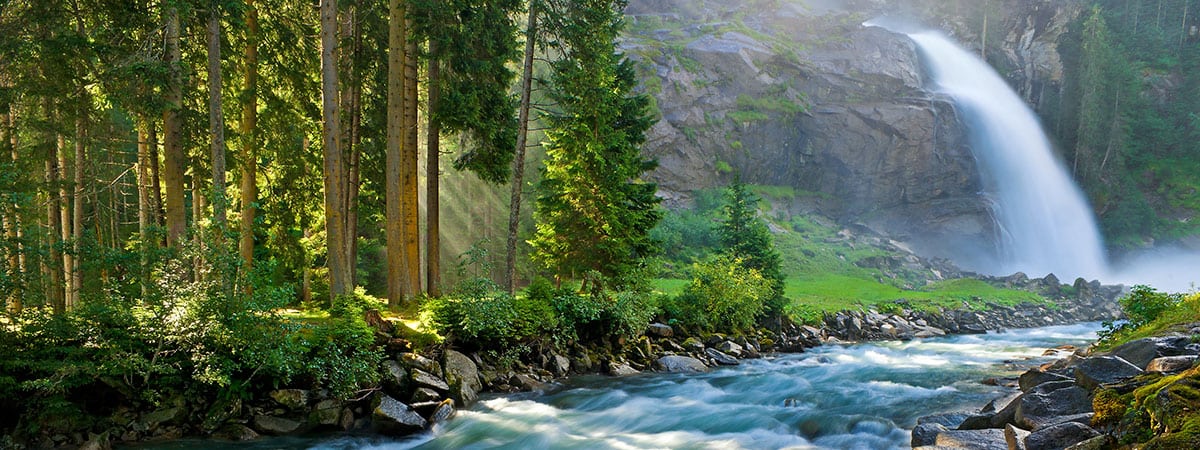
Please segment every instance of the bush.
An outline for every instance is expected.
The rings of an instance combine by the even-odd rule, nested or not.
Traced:
[[[1180,305],[1184,298],[1184,294],[1160,292],[1151,287],[1143,285],[1137,285],[1132,288],[1131,292],[1119,300],[1121,306],[1127,320],[1123,322],[1104,321],[1102,330],[1098,333],[1102,342],[1113,339],[1118,335],[1144,326],[1153,322],[1165,313]]]
[[[538,339],[557,327],[558,319],[553,308],[542,299],[514,297],[506,293],[492,291],[481,295],[457,295],[431,300],[424,305],[422,315],[432,328],[442,335],[468,346],[491,349],[507,347]]]
[[[771,284],[756,270],[744,267],[740,259],[721,256],[704,263],[696,264],[693,269],[694,273],[692,282],[685,288],[682,294],[670,300],[664,307],[667,316],[677,323],[707,331],[735,331],[748,329],[753,326],[757,317],[764,312],[766,300],[772,296]]]

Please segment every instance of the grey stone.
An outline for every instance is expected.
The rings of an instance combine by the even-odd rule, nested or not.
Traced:
[[[298,389],[278,389],[270,392],[269,395],[278,404],[292,410],[298,410],[306,408],[310,397],[310,391]]]
[[[956,428],[970,415],[963,413],[946,413],[942,414],[939,414],[921,417],[917,419],[917,425],[930,423],[933,424],[939,424],[949,428]]]
[[[211,432],[219,428],[231,418],[239,414],[242,408],[242,402],[240,398],[234,397],[229,399],[217,400],[209,409],[201,425],[202,431]]]
[[[332,399],[321,400],[314,408],[310,416],[310,422],[318,425],[327,426],[336,426],[340,425],[343,406],[339,401]]]
[[[400,362],[389,359],[384,362],[386,375],[383,378],[383,384],[389,394],[396,395],[401,395],[409,390],[410,380],[408,371]]]
[[[400,356],[406,366],[422,370],[429,373],[443,373],[442,368],[439,363],[422,355],[415,353],[402,353]]]
[[[912,431],[910,445],[913,447],[919,447],[923,446],[934,445],[939,434],[948,430],[946,426],[938,423],[923,423],[916,426]]]
[[[1148,363],[1146,370],[1147,372],[1170,373],[1174,373],[1183,371],[1193,367],[1200,356],[1194,355],[1183,355],[1179,356],[1169,356],[1156,358]]]
[[[252,429],[243,424],[231,423],[221,427],[210,436],[215,439],[231,441],[246,441],[258,439],[260,435]]]
[[[1033,368],[1021,374],[1018,379],[1019,386],[1022,391],[1027,392],[1034,387],[1044,383],[1058,381],[1071,381],[1071,378],[1054,372],[1048,372],[1038,368]]]
[[[697,359],[688,356],[672,355],[667,355],[658,359],[656,364],[659,369],[666,372],[677,373],[689,373],[704,372],[709,369],[704,363]]]
[[[1075,422],[1064,422],[1034,431],[1025,440],[1026,450],[1058,450],[1100,435],[1097,431],[1085,425]]]
[[[723,341],[716,346],[716,350],[718,350],[731,356],[737,357],[741,357],[744,351],[745,351],[744,347],[738,344],[731,341]]]
[[[1104,356],[1096,356],[1085,359],[1075,366],[1074,374],[1079,385],[1089,391],[1096,389],[1099,385],[1119,381],[1143,373],[1143,370],[1118,356],[1106,355]]]
[[[1004,432],[1006,444],[1009,450],[1026,450],[1025,441],[1026,437],[1030,435],[1030,432],[1016,427],[1011,424],[1005,426]]]
[[[449,387],[450,396],[460,404],[466,406],[473,404],[482,388],[482,384],[476,364],[468,356],[453,350],[446,350],[444,358],[445,379]]]
[[[1108,447],[1108,437],[1101,435],[1086,440],[1067,447],[1065,450],[1102,450]]]
[[[413,369],[411,373],[411,380],[417,385],[434,389],[440,392],[449,392],[450,390],[449,385],[443,380],[429,373],[419,369]]]
[[[428,402],[434,402],[441,401],[444,397],[438,392],[432,389],[425,387],[421,387],[414,391],[411,397],[411,401],[415,403]]]
[[[1166,337],[1154,337],[1135,340],[1119,346],[1111,351],[1111,355],[1120,357],[1138,368],[1145,369],[1153,359],[1165,356],[1176,356],[1188,353],[1186,347],[1190,341],[1186,338],[1178,336],[1168,336]]]
[[[156,410],[143,415],[141,420],[150,430],[161,425],[165,425],[178,424],[187,414],[187,409],[182,406],[175,406]]]
[[[976,450],[1008,450],[1003,430],[999,429],[985,429],[983,430],[950,430],[938,434],[935,440],[934,445],[942,447]]]
[[[712,348],[705,348],[705,354],[721,365],[738,365],[741,363],[734,357]]]
[[[1092,412],[1091,400],[1088,392],[1079,386],[1073,386],[1044,393],[1028,393],[1022,397],[1016,410],[1014,420],[1016,425],[1032,431],[1036,431],[1042,428],[1059,422],[1056,418]]]
[[[408,405],[383,394],[378,405],[373,411],[372,417],[374,426],[377,431],[383,434],[398,436],[408,435],[424,429],[427,425],[427,421]]]
[[[430,416],[429,422],[431,426],[443,423],[453,417],[456,413],[456,409],[454,405],[454,401],[451,399],[446,399],[438,405]]]
[[[553,354],[551,360],[553,371],[556,376],[565,376],[569,374],[571,365],[570,364],[570,359],[561,355]]]
[[[529,375],[525,374],[517,374],[510,378],[509,383],[522,391],[540,391],[545,389],[545,383],[544,383]]]
[[[268,415],[256,415],[253,419],[254,428],[261,433],[276,435],[285,435],[300,432],[304,426],[304,423],[299,421],[286,418]]]
[[[628,364],[623,362],[614,362],[609,364],[608,374],[612,376],[626,376],[635,375],[641,373]]]
[[[695,337],[689,337],[683,342],[682,346],[689,351],[700,352],[704,350],[705,346],[701,340]]]
[[[650,336],[664,338],[671,337],[674,335],[673,328],[669,325],[658,323],[651,323],[646,330],[646,334]]]

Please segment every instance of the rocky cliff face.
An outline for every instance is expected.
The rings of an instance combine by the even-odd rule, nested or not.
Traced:
[[[975,40],[970,21],[956,16],[944,2],[837,0],[716,2],[696,0],[631,0],[628,10],[630,34],[621,45],[630,56],[643,62],[645,90],[655,97],[662,120],[651,130],[646,148],[661,164],[653,175],[670,207],[686,205],[693,190],[725,185],[736,172],[748,183],[789,186],[814,195],[801,195],[795,207],[814,210],[845,222],[857,222],[905,241],[924,253],[963,259],[963,249],[990,250],[994,229],[964,128],[952,103],[926,89],[922,66],[913,44],[904,36],[861,24],[866,19],[904,7],[967,41]],[[1005,31],[1001,65],[1013,67],[1010,78],[1031,99],[1062,75],[1053,43],[1066,23],[1064,8],[1043,0],[1012,0],[1004,16],[991,19]]]

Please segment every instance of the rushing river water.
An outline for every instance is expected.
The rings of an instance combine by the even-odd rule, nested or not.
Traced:
[[[1064,344],[1083,346],[1094,340],[1099,324],[1089,323],[995,333],[898,342],[824,346],[804,353],[744,362],[741,366],[720,369],[704,374],[645,374],[626,378],[574,377],[553,394],[504,396],[484,400],[433,432],[402,440],[346,435],[296,439],[284,438],[228,446],[237,449],[313,448],[318,449],[544,449],[548,448],[599,449],[680,448],[684,449],[793,448],[883,449],[909,447],[910,431],[920,416],[943,412],[978,410],[1002,389],[981,383],[982,379],[1014,375],[1041,360],[1044,350]],[[196,443],[178,442],[183,448]]]

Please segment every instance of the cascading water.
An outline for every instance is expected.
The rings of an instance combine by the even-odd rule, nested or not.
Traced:
[[[990,66],[935,30],[906,33],[919,47],[936,90],[952,97],[969,129],[972,148],[993,201],[1000,230],[1000,264],[995,273],[1024,272],[1036,276],[1052,273],[1065,280],[1075,277],[1100,278],[1107,274],[1107,262],[1102,240],[1093,214],[1082,193],[1056,158],[1035,114]]]

